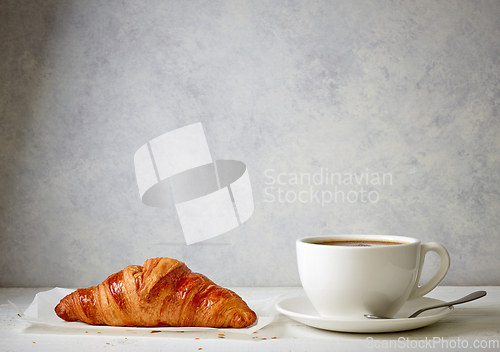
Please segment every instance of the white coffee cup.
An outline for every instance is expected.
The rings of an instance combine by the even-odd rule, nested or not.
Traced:
[[[423,296],[436,287],[447,274],[450,264],[450,257],[444,246],[434,242],[422,244],[418,239],[407,237],[383,235],[332,235],[302,238],[296,241],[298,267],[300,279],[307,296],[320,315],[345,319],[361,319],[366,313],[389,317],[393,317],[406,302]],[[439,255],[440,265],[435,275],[422,286],[418,286],[426,253],[432,250]],[[326,245],[319,242],[347,240],[395,242],[402,244],[366,246]]]

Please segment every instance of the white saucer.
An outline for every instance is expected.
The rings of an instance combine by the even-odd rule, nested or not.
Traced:
[[[405,318],[419,309],[443,303],[445,301],[424,297],[407,302],[396,315],[394,319],[370,319],[363,317],[356,319],[343,319],[320,316],[312,305],[307,297],[302,295],[295,297],[289,297],[279,301],[276,305],[276,309],[281,313],[301,323],[317,328],[334,331],[362,333],[373,333],[392,332],[410,330],[420,328],[436,322],[450,315],[454,311],[453,307],[447,307],[435,309],[424,312],[415,318]]]

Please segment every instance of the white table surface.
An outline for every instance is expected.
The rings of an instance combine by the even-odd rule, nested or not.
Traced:
[[[96,330],[83,331],[75,329],[63,329],[30,324],[16,319],[17,314],[7,301],[11,301],[24,311],[33,300],[36,293],[51,288],[0,288],[0,351],[115,351],[260,351],[367,351],[388,350],[387,346],[396,346],[396,342],[408,347],[390,349],[395,350],[479,350],[500,351],[500,287],[459,287],[443,286],[437,288],[426,296],[446,301],[455,299],[477,290],[487,290],[487,296],[475,301],[456,306],[453,314],[434,324],[423,328],[402,332],[374,334],[361,334],[326,331],[310,327],[297,322],[283,315],[279,315],[275,321],[252,335],[225,333],[222,339],[217,332],[168,332],[152,333],[147,329],[144,333],[120,332],[106,333]],[[304,294],[302,288],[292,287],[255,288],[245,287],[231,288],[246,300],[267,298],[279,295],[294,296]]]

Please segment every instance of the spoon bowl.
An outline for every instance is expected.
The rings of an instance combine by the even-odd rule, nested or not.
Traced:
[[[448,307],[472,301],[480,298],[486,295],[486,291],[476,291],[459,299],[452,301],[420,309],[407,318],[415,318],[423,312],[428,310],[433,309],[444,307]],[[377,315],[371,314],[365,314],[364,317],[371,319],[392,319],[394,318],[382,317]]]

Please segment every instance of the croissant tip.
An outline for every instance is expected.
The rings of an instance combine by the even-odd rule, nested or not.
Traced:
[[[257,320],[257,316],[254,312],[250,310],[249,312],[241,312],[234,314],[231,320],[230,325],[231,327],[236,328],[242,328],[250,326],[254,324]]]
[[[65,306],[61,303],[59,303],[55,308],[54,310],[57,315],[57,316],[66,321],[71,321],[71,319],[69,316]]]

